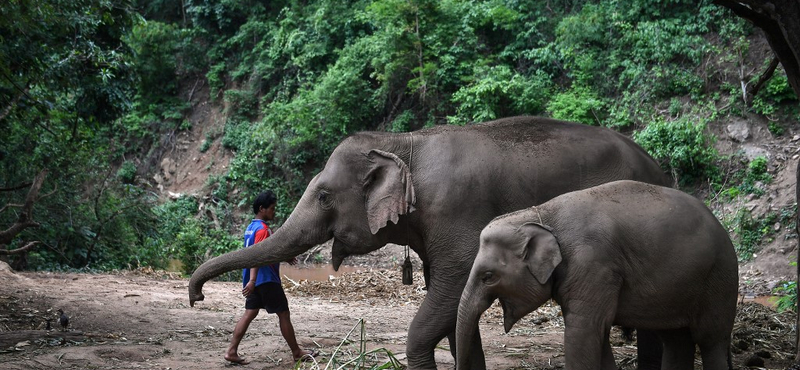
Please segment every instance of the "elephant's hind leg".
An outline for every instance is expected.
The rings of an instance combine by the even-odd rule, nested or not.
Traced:
[[[694,361],[696,346],[687,327],[686,329],[667,330],[659,331],[658,335],[661,339],[663,343],[662,370],[692,370],[694,367]]]
[[[607,332],[604,340],[601,357],[601,370],[617,370],[617,368],[610,342],[609,337],[610,332]]]
[[[657,334],[651,330],[636,329],[637,347],[637,370],[661,370],[662,347],[662,343]]]
[[[700,344],[700,349],[703,362],[703,370],[727,370],[731,369],[731,366],[729,354],[729,344],[725,342],[720,342],[709,345]]]

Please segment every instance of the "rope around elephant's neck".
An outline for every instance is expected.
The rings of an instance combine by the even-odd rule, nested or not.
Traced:
[[[410,146],[409,165],[409,173],[410,173],[412,169],[413,157],[413,132],[409,132],[410,136]]]
[[[408,181],[410,181],[410,175],[412,167],[413,159],[413,132],[409,132],[410,142],[410,150],[408,170],[409,172],[409,177]],[[410,252],[409,248],[410,240],[410,236],[408,216],[406,218],[406,232],[407,242],[405,248],[405,256],[408,260]],[[410,206],[407,203],[407,211]]]
[[[542,218],[538,209],[539,208],[535,206],[531,207],[535,210],[539,220],[539,224],[542,225],[544,225],[542,219]]]

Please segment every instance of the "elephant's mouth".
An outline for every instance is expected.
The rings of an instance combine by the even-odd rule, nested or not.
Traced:
[[[513,308],[509,305],[502,299],[499,299],[500,303],[503,310],[504,316],[504,329],[507,334],[519,319],[515,313]]]
[[[351,255],[347,251],[350,247],[339,239],[335,238],[332,247],[332,261],[334,270],[337,271],[343,262],[345,258]]]

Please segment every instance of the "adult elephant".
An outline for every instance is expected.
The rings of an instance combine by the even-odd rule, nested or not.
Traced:
[[[252,247],[225,254],[203,263],[192,275],[189,286],[190,304],[203,299],[202,286],[205,281],[228,271],[287,260],[333,238],[332,255],[334,269],[338,268],[347,256],[371,252],[389,243],[410,245],[423,262],[427,294],[409,328],[406,355],[410,369],[435,369],[434,347],[447,335],[455,357],[455,327],[459,299],[477,251],[480,230],[497,215],[542,203],[563,193],[621,179],[629,179],[667,186],[668,180],[657,163],[633,141],[612,130],[549,119],[524,116],[508,118],[464,127],[439,126],[410,133],[363,132],[348,137],[334,150],[323,170],[312,179],[292,214],[270,238]],[[477,370],[485,367],[480,338],[476,331],[470,361]]]

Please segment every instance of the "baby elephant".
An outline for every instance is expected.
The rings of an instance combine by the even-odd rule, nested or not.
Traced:
[[[457,330],[457,348],[469,348],[477,330],[479,317],[498,298],[502,306],[506,333],[520,319],[552,298],[561,306],[566,326],[564,338],[566,370],[616,369],[609,339],[610,328],[614,325],[651,330],[657,333],[663,344],[662,369],[691,370],[697,344],[706,370],[724,370],[729,368],[729,343],[735,316],[738,285],[737,258],[727,232],[702,202],[678,190],[630,181],[619,181],[561,195],[539,206],[500,216],[486,226],[480,235],[480,248],[459,304]],[[468,369],[468,353],[458,351],[457,369]]]

